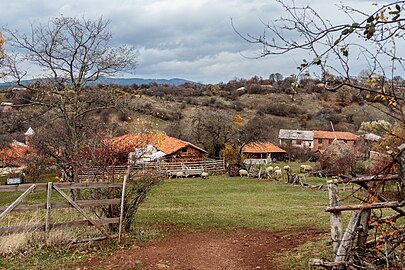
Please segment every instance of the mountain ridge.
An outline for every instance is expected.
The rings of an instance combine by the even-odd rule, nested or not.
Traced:
[[[184,79],[179,78],[163,79],[148,79],[135,77],[133,78],[129,78],[101,77],[96,81],[91,83],[91,85],[104,84],[115,84],[119,85],[128,86],[133,84],[140,85],[145,84],[145,85],[153,83],[162,84],[167,84],[171,85],[178,86],[185,83],[191,83],[196,84],[196,82]],[[5,88],[10,87],[17,86],[16,82],[5,82],[0,84],[0,88]],[[34,81],[41,80],[39,77],[35,79],[27,80],[22,81],[27,84]]]

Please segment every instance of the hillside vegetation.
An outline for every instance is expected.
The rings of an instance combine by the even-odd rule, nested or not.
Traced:
[[[166,132],[170,135],[200,144],[193,134],[193,125],[196,115],[208,112],[217,111],[224,116],[234,117],[238,115],[245,121],[258,117],[262,120],[261,124],[266,126],[269,140],[277,143],[278,132],[280,128],[295,129],[317,129],[330,130],[332,121],[335,130],[357,132],[362,122],[384,119],[389,120],[385,114],[381,113],[382,105],[368,102],[365,93],[357,92],[351,89],[343,88],[333,92],[325,89],[324,85],[315,80],[310,79],[302,81],[300,86],[296,92],[292,91],[290,78],[276,82],[256,77],[247,80],[236,79],[229,82],[212,85],[186,83],[178,86],[165,84],[149,84],[124,86],[116,85],[98,85],[100,97],[105,90],[116,89],[121,95],[121,110],[110,110],[96,111],[93,115],[95,122],[108,124],[112,135],[119,135],[133,131],[133,124],[142,119],[152,123],[156,128]],[[2,117],[3,135],[21,139],[23,133],[30,125],[37,128],[42,125],[32,117],[28,118],[25,109],[13,112],[12,117]],[[1,100],[14,101],[21,100],[21,96],[29,97],[30,93],[25,90],[15,90],[2,94]]]

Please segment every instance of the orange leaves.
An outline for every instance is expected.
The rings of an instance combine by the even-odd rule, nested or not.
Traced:
[[[233,123],[238,126],[242,126],[244,124],[244,120],[243,117],[239,116],[241,115],[236,115],[233,119]]]

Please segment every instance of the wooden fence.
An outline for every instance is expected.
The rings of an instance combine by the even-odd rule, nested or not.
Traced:
[[[0,192],[23,192],[16,200],[9,205],[5,206],[0,206],[0,221],[4,219],[11,211],[29,211],[45,209],[45,223],[41,224],[33,224],[25,225],[0,227],[0,236],[7,235],[29,231],[42,231],[49,233],[50,230],[69,227],[93,226],[103,234],[103,238],[113,238],[117,235],[110,235],[103,226],[110,224],[119,224],[120,231],[118,236],[120,237],[122,225],[122,216],[111,218],[93,219],[83,208],[110,205],[122,205],[124,198],[124,192],[123,190],[121,198],[94,200],[78,200],[74,201],[70,196],[65,193],[65,190],[72,190],[114,188],[125,189],[126,179],[124,179],[124,183],[109,183],[105,182],[87,183],[51,183],[25,184],[5,186],[0,186]],[[85,218],[85,220],[78,220],[56,223],[51,223],[52,211],[65,208],[73,208]],[[46,201],[34,204],[21,204],[33,191],[46,191]],[[56,191],[65,201],[52,201],[52,191]]]
[[[363,247],[368,243],[369,231],[374,225],[370,221],[371,209],[377,209],[390,208],[397,213],[384,219],[394,221],[401,217],[405,216],[405,211],[401,208],[405,206],[405,201],[389,201],[379,195],[375,195],[379,202],[354,204],[348,205],[340,205],[339,192],[339,185],[352,184],[357,184],[365,192],[369,192],[377,194],[377,190],[373,190],[376,182],[381,181],[387,182],[398,180],[398,175],[379,175],[374,176],[346,179],[339,179],[327,180],[327,186],[329,197],[329,205],[325,211],[330,213],[330,227],[333,253],[334,257],[334,261],[330,262],[320,259],[311,259],[309,263],[312,266],[321,266],[330,269],[345,269],[349,264],[348,259],[353,245],[357,245],[357,248]],[[353,211],[344,231],[342,211]],[[357,236],[357,242],[354,241]]]
[[[200,176],[202,172],[206,172],[210,175],[217,175],[226,173],[225,162],[222,160],[207,159],[203,161],[191,162],[149,162],[131,165],[131,174],[134,175],[144,172],[157,172],[162,177],[169,178],[175,175],[176,172],[184,172],[184,176]],[[94,166],[92,167],[87,167],[81,168],[81,172],[79,176],[82,179],[86,179],[92,181],[96,181],[102,179],[122,179],[127,172],[128,168],[127,166],[111,166],[101,167]]]

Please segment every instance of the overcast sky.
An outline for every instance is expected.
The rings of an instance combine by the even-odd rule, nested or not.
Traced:
[[[249,44],[240,38],[232,29],[231,18],[240,33],[261,34],[264,28],[261,21],[268,22],[280,16],[283,12],[279,4],[272,0],[124,0],[118,1],[110,0],[0,0],[0,26],[15,29],[26,30],[33,24],[46,22],[49,18],[61,15],[95,19],[101,16],[111,21],[110,28],[113,35],[113,42],[117,44],[129,44],[135,46],[139,52],[138,61],[139,63],[134,76],[144,78],[182,78],[198,82],[209,83],[227,82],[234,78],[249,78],[256,75],[266,78],[272,73],[279,72],[286,76],[296,71],[296,66],[305,56],[295,54],[257,59],[251,59],[243,56],[256,57],[260,51],[260,46]],[[337,8],[335,5],[341,1],[309,0],[295,0],[298,5],[308,4],[326,17],[336,21]],[[371,3],[380,1],[352,0],[343,2],[345,4],[368,9],[372,8]]]

